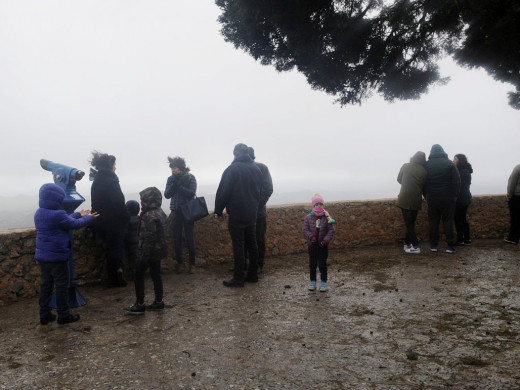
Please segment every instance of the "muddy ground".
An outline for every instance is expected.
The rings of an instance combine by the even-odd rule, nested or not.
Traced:
[[[82,316],[79,322],[67,325],[39,325],[37,299],[26,300],[0,308],[0,389],[378,389],[520,389],[520,248],[497,240],[485,240],[460,249],[454,254],[428,252],[417,255],[405,254],[398,246],[359,248],[329,254],[329,292],[308,292],[307,255],[268,258],[265,273],[258,284],[246,284],[245,288],[231,289],[222,286],[222,280],[229,277],[230,261],[198,268],[195,275],[164,273],[166,309],[162,312],[149,312],[139,317],[123,315],[123,307],[134,302],[133,285],[117,289],[108,289],[98,285],[80,288],[89,304],[74,310]],[[151,280],[146,281],[149,301],[153,299]]]

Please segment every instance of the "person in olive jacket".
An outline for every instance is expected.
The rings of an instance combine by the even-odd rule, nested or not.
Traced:
[[[420,253],[419,242],[415,230],[415,224],[418,213],[422,206],[423,191],[427,176],[427,172],[424,166],[426,159],[425,153],[421,151],[417,151],[411,158],[409,163],[405,163],[401,168],[398,175],[397,180],[401,185],[400,192],[397,201],[397,206],[401,209],[406,229],[404,249],[406,253]]]
[[[469,224],[467,220],[467,210],[472,200],[472,196],[470,191],[471,181],[471,176],[474,171],[465,154],[456,154],[453,161],[458,169],[461,181],[460,191],[457,199],[455,208],[454,219],[457,237],[456,245],[460,246],[467,245],[471,245],[470,230]]]
[[[93,183],[91,189],[91,206],[92,212],[96,212],[100,214],[99,218],[95,220],[93,226],[100,235],[105,238],[107,246],[107,269],[109,282],[109,286],[122,287],[127,285],[123,275],[125,254],[124,251],[124,240],[130,218],[125,205],[125,198],[120,187],[118,178],[115,173],[116,167],[116,158],[112,155],[101,153],[94,151],[92,155],[91,165],[97,169],[95,170],[91,169],[91,180],[93,177]]]
[[[439,238],[439,224],[442,219],[447,245],[446,252],[451,253],[455,252],[454,244],[453,225],[453,219],[455,207],[455,203],[460,191],[460,176],[454,163],[450,160],[442,147],[438,144],[434,144],[431,149],[429,158],[425,165],[427,176],[425,187],[426,199],[428,207],[428,216],[430,240],[430,250],[437,253]]]

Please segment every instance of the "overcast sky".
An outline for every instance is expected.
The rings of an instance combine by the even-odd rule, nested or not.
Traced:
[[[212,0],[154,0],[52,1],[0,0],[0,126],[3,146],[0,155],[1,195],[36,194],[41,184],[52,180],[50,173],[40,169],[39,160],[43,158],[88,171],[91,154],[94,149],[117,156],[117,172],[124,192],[134,192],[153,185],[163,190],[168,174],[167,156],[184,156],[201,188],[216,190],[222,171],[231,163],[233,146],[239,142],[254,146],[258,161],[268,164],[273,178],[276,192],[307,190],[324,194],[340,191],[357,191],[364,198],[395,197],[400,189],[395,178],[401,166],[419,149],[429,154],[432,144],[440,143],[451,158],[457,153],[465,153],[474,167],[473,194],[504,193],[508,176],[515,165],[520,163],[520,112],[508,107],[506,93],[513,87],[493,81],[484,71],[461,69],[448,60],[443,62],[442,73],[452,79],[448,85],[434,88],[420,100],[390,104],[375,96],[360,106],[339,107],[332,96],[312,90],[300,73],[278,73],[271,67],[264,67],[222,39],[217,21],[219,10]],[[77,183],[78,192],[88,196],[91,183],[86,178]]]

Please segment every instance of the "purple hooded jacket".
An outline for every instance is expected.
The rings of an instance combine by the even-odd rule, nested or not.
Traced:
[[[329,224],[326,216],[320,216],[320,224],[319,237],[317,237],[317,243],[322,243],[320,242],[325,241],[328,245],[332,239],[335,232],[334,224]],[[315,216],[311,213],[306,216],[303,223],[302,231],[303,235],[307,240],[307,243],[310,247],[312,238],[315,234],[316,224]]]
[[[35,259],[39,261],[53,262],[62,261],[68,261],[70,254],[71,244],[69,233],[70,229],[78,229],[89,224],[93,219],[91,215],[83,217],[77,212],[69,215],[62,207],[62,203],[65,197],[65,193],[63,189],[55,184],[49,183],[44,185],[40,188],[39,195],[39,209],[35,212],[34,221],[37,232]]]

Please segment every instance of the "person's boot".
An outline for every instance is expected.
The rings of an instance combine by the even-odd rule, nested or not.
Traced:
[[[79,320],[80,319],[80,315],[78,314],[70,314],[66,317],[60,318],[57,319],[58,324],[62,325],[75,322]]]
[[[223,281],[223,285],[227,287],[244,287],[244,283],[243,281],[239,281],[235,279],[231,279],[229,280],[225,280]]]

